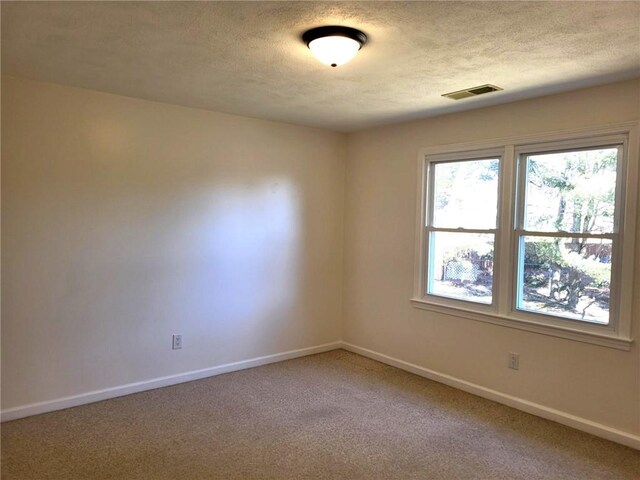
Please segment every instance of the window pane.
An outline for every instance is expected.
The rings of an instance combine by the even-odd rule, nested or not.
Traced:
[[[528,311],[605,324],[609,323],[609,313],[612,243],[610,239],[575,239],[563,237],[548,237],[526,236],[520,243],[520,258],[518,287],[519,309]]]
[[[526,159],[526,193],[524,226],[525,230],[554,232],[561,231],[576,233],[613,233],[617,159],[618,149],[614,147],[600,149],[529,155]]]
[[[494,234],[488,234],[432,232],[430,239],[430,256],[428,277],[429,281],[428,293],[448,297],[482,303],[490,304],[492,300]]]
[[[460,161],[456,162],[438,163],[433,164],[434,172],[434,213],[433,226],[447,228],[465,228],[492,229],[496,228],[499,161],[498,157],[493,159]]]

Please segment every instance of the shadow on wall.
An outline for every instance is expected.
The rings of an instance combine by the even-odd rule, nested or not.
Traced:
[[[260,180],[251,184],[219,187],[209,194],[201,195],[202,208],[195,209],[204,212],[188,220],[171,240],[169,247],[178,246],[179,250],[171,253],[177,258],[183,258],[182,264],[188,268],[187,276],[174,289],[175,308],[198,320],[198,332],[206,335],[212,322],[216,324],[215,336],[222,336],[231,341],[244,337],[256,346],[263,345],[278,325],[292,319],[299,296],[301,227],[300,208],[301,201],[293,185],[286,179],[274,177]]]
[[[2,77],[2,131],[2,407],[10,408],[335,341],[339,334],[343,160],[343,137],[329,132],[149,102],[90,91]],[[183,334],[183,350],[171,350],[172,334]]]
[[[131,252],[132,259],[147,258],[146,264],[151,270],[138,300],[144,303],[115,316],[129,319],[131,311],[146,312],[149,323],[162,319],[164,324],[185,335],[186,346],[194,346],[193,352],[209,350],[226,359],[234,359],[234,349],[255,351],[257,356],[278,340],[274,336],[284,327],[294,321],[298,308],[301,273],[301,200],[293,184],[288,179],[273,176],[250,180],[226,181],[223,185],[198,186],[198,190],[173,196],[173,205],[156,210],[152,230],[158,231],[153,246],[138,243],[137,250]],[[139,239],[138,227],[132,222],[126,230]],[[152,325],[142,327],[143,334],[147,334]],[[125,240],[114,244],[132,244]],[[170,338],[167,331],[163,340]]]
[[[175,371],[191,370],[266,354],[287,344],[283,335],[295,333],[300,306],[303,265],[301,223],[302,200],[291,179],[265,174],[250,179],[230,178],[165,187],[170,191],[120,191],[118,195],[103,186],[87,194],[83,188],[68,192],[70,196],[83,197],[83,202],[70,203],[43,222],[16,253],[12,288],[24,294],[11,296],[4,313],[23,319],[31,340],[19,347],[26,358],[41,359],[43,345],[47,346],[48,365],[33,366],[42,374],[41,381],[23,384],[31,399],[44,396],[37,391],[81,391],[160,376]],[[185,346],[179,355],[172,354],[170,346],[172,333],[183,333]],[[55,328],[54,338],[41,328],[42,321]],[[96,379],[97,372],[109,378]]]

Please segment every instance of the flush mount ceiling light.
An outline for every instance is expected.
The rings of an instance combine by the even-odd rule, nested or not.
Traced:
[[[303,34],[302,38],[316,58],[321,62],[332,67],[336,67],[350,61],[367,41],[367,36],[361,31],[353,28],[341,26],[323,26],[308,30]]]

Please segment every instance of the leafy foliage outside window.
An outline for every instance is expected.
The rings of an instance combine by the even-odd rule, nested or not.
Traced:
[[[429,242],[431,255],[428,293],[446,297],[487,304],[492,303],[493,293],[493,261],[497,210],[499,163],[499,158],[489,158],[436,163],[433,166],[433,205],[430,237]]]
[[[530,155],[526,158],[526,174],[524,228],[528,233],[524,238],[524,250],[520,281],[521,297],[519,308],[527,310],[608,324],[610,292],[612,244],[611,235],[614,231],[617,148],[599,148],[601,149]],[[536,232],[550,233],[555,236],[535,236]],[[584,234],[580,237],[565,234]]]

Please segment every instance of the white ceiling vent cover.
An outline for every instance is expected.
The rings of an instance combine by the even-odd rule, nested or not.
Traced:
[[[454,100],[459,100],[465,98],[476,96],[497,91],[503,90],[502,88],[494,85],[488,84],[479,86],[473,87],[466,89],[448,93],[441,95]]]

